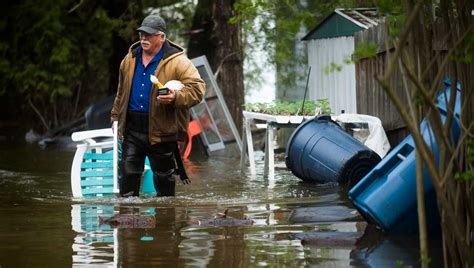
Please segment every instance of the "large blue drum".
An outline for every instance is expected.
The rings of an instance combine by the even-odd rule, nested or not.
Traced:
[[[377,153],[376,153],[347,133],[335,122],[331,120],[330,116],[319,116],[312,120],[307,121],[303,123],[294,131],[289,140],[286,151],[285,160],[286,165],[292,172],[297,177],[305,181],[320,183],[336,182],[354,184],[362,178],[381,160]]]
[[[369,173],[356,185],[349,191],[349,198],[362,215],[369,221],[379,226],[386,232],[399,233],[416,233],[418,229],[418,222],[416,188],[416,152],[413,138],[410,134],[396,147]],[[423,168],[424,193],[428,230],[439,230],[439,215],[437,207],[436,192],[427,171]],[[457,144],[460,133],[460,90],[457,89],[454,121],[452,123],[450,139],[453,144]],[[438,147],[431,127],[427,121],[422,120],[420,127],[424,140],[434,153],[437,159],[439,157]],[[438,96],[438,106],[443,122],[445,121],[450,91],[449,87]]]

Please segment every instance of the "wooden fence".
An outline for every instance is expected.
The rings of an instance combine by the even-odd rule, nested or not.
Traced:
[[[377,53],[376,57],[360,59],[356,66],[356,85],[357,107],[358,113],[371,115],[380,118],[389,140],[392,147],[399,143],[403,138],[409,134],[405,124],[392,102],[375,77],[384,73],[388,62],[388,57],[387,53],[391,50],[385,47],[385,41],[387,37],[386,27],[382,24],[378,26],[359,32],[355,34],[355,47],[371,43],[377,44]],[[397,70],[391,82],[392,85],[400,96],[404,96],[406,102],[406,94],[403,94],[403,87],[399,69]]]
[[[385,24],[382,23],[377,26],[364,31],[360,31],[355,34],[354,39],[356,48],[370,43],[375,43],[377,47],[377,52],[376,57],[366,58],[362,58],[356,65],[356,85],[357,107],[358,113],[372,115],[380,118],[382,122],[392,147],[395,146],[406,137],[409,133],[401,117],[389,98],[376,79],[376,75],[383,75],[388,65],[389,54],[394,48],[386,45],[392,42],[385,42],[389,39]],[[442,55],[446,53],[446,44],[444,38],[449,30],[442,22],[438,21],[434,28],[432,48],[434,50]],[[406,104],[408,101],[401,75],[400,68],[397,68],[390,82],[392,88],[396,89],[397,93]],[[454,77],[454,66],[449,64],[445,69],[446,77]],[[434,65],[430,72],[436,73],[439,65]],[[438,88],[444,88],[443,81],[441,81]]]
[[[376,57],[366,58],[362,58],[356,65],[356,85],[357,107],[358,113],[372,115],[380,118],[382,122],[392,147],[395,146],[406,137],[409,133],[401,117],[389,98],[376,79],[376,75],[382,75],[385,71],[388,65],[389,53],[393,52],[393,46],[387,45],[392,43],[389,39],[385,23],[380,23],[379,25],[364,31],[358,31],[354,36],[355,48],[371,43],[375,43],[377,47],[377,52]],[[450,30],[449,25],[440,19],[435,22],[433,28],[432,44],[433,54],[439,54],[437,61],[439,63],[447,52],[447,34]],[[391,87],[395,88],[398,94],[405,103],[408,103],[401,75],[400,68],[397,68],[391,80]],[[445,78],[455,78],[455,67],[451,61],[443,70],[445,74]],[[434,64],[430,70],[431,76],[438,72],[440,64]],[[444,84],[441,80],[438,89],[444,88]],[[472,84],[470,79],[467,84]]]

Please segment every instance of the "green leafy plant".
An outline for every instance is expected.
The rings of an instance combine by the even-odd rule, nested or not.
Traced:
[[[303,100],[295,101],[292,102],[288,101],[284,101],[276,100],[272,102],[268,103],[248,103],[244,104],[244,110],[252,112],[262,113],[276,115],[300,115],[311,116],[319,114],[330,114],[331,112],[330,105],[328,99],[319,99],[315,101],[311,100],[305,100],[303,107]]]
[[[367,43],[363,43],[358,45],[354,51],[353,58],[354,56],[354,62],[358,63],[361,59],[368,58],[375,58],[377,51],[377,44],[373,42],[369,42]]]

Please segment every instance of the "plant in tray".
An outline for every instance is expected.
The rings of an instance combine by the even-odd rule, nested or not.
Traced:
[[[320,114],[330,114],[331,111],[328,99],[319,99],[315,101],[311,100],[305,100],[303,107],[303,100],[295,101],[284,101],[276,100],[272,102],[268,103],[248,103],[244,104],[244,108],[246,111],[276,115],[297,115],[312,116]]]

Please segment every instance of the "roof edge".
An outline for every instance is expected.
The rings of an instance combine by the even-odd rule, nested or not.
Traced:
[[[355,20],[351,17],[342,12],[341,10],[345,10],[343,9],[336,9],[334,12],[338,14],[355,24],[365,29],[366,29],[370,28],[365,25],[361,23],[360,22]]]
[[[305,41],[312,40],[312,39],[308,38],[316,31],[328,20],[333,16],[337,14],[341,16],[360,27],[364,29],[368,29],[369,27],[360,22],[355,20],[349,16],[343,13],[342,10],[353,10],[357,12],[360,16],[367,20],[371,24],[375,27],[378,23],[360,13],[358,11],[375,9],[372,7],[370,8],[337,8],[327,16],[318,24],[304,36],[301,39],[301,41]]]

